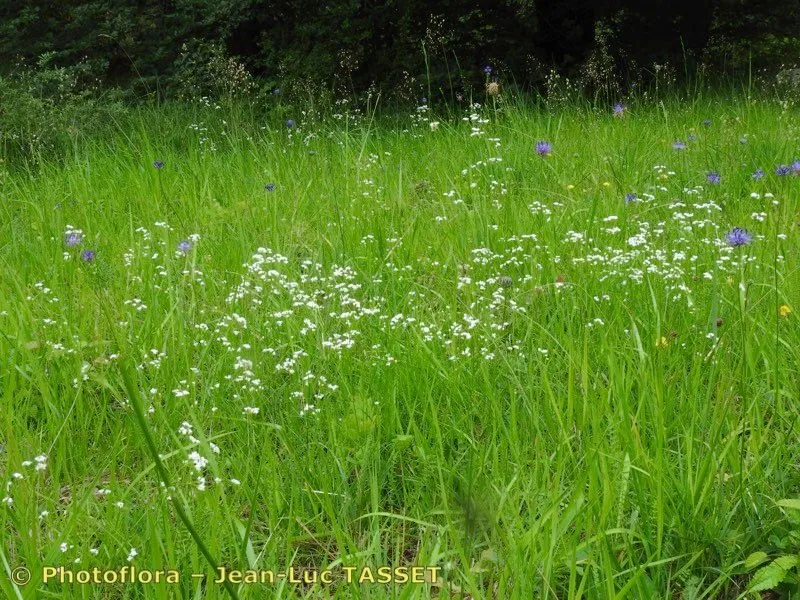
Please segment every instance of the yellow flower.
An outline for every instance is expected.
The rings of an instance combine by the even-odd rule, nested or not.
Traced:
[[[610,187],[611,185],[611,183],[607,181],[606,181],[601,184],[605,187]]]
[[[567,184],[566,187],[567,190],[571,190],[575,188],[576,187],[572,184]]]
[[[666,348],[669,344],[668,339],[664,336],[662,336],[656,343],[656,347]]]
[[[786,304],[784,304],[780,306],[778,310],[779,314],[782,318],[787,318],[792,312],[792,311],[791,307]]]

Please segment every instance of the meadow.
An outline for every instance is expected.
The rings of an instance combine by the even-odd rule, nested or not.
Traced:
[[[41,153],[32,164],[0,164],[0,394],[0,473],[0,591],[5,598],[545,598],[760,598],[792,597],[800,563],[800,412],[800,240],[800,122],[793,107],[740,95],[616,107],[487,102],[442,114],[423,104],[402,118],[338,108],[262,117],[244,105],[179,104],[133,109],[110,136],[74,136],[67,153]],[[81,585],[42,580],[44,566],[72,569],[178,570],[180,583]],[[214,584],[215,568],[334,573],[333,581]],[[424,583],[346,581],[344,567],[437,566]],[[21,566],[31,581],[13,583]]]

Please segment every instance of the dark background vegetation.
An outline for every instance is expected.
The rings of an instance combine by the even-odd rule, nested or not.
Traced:
[[[574,80],[585,92],[615,94],[665,74],[675,79],[739,77],[787,68],[800,56],[800,0],[438,0],[342,0],[325,2],[313,0],[0,0],[0,68],[7,76],[27,70],[69,69],[68,82],[63,71],[36,85],[120,88],[133,98],[164,98],[233,95],[254,91],[308,91],[314,88],[348,92],[379,91],[387,97],[431,95],[431,101],[450,100],[485,82],[484,65],[492,65],[493,75],[521,90],[542,91],[553,76]]]
[[[290,118],[308,122],[327,114],[374,115],[377,106],[384,118],[403,118],[424,102],[446,117],[464,110],[471,101],[486,102],[489,92],[503,91],[491,100],[496,106],[510,98],[538,103],[587,102],[606,111],[611,103],[650,103],[664,99],[697,99],[702,91],[724,96],[746,90],[800,106],[800,0],[337,0],[0,0],[0,192],[4,169],[32,168],[75,151],[81,140],[110,139],[137,120],[166,115],[165,102],[178,111],[226,110],[235,122],[281,124]]]

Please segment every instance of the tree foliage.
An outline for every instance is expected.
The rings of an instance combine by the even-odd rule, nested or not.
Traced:
[[[536,86],[551,69],[569,77],[600,65],[599,56],[620,75],[667,62],[680,65],[679,72],[689,72],[702,64],[715,70],[777,65],[794,61],[800,37],[800,0],[778,3],[765,0],[654,0],[644,3],[632,0],[567,0],[563,2],[524,0],[341,0],[323,3],[312,0],[29,0],[23,3],[0,2],[0,63],[6,71],[39,62],[43,56],[55,66],[83,64],[103,84],[120,85],[142,94],[168,96],[176,93],[228,90],[250,83],[243,71],[269,86],[300,79],[362,90],[373,86],[411,94],[418,90],[451,95],[484,80],[483,65],[502,71],[522,85]]]

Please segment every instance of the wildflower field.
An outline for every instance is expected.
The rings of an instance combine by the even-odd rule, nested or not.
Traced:
[[[31,164],[0,164],[0,474],[0,596],[11,599],[224,598],[789,598],[800,564],[800,310],[800,120],[792,107],[741,97],[620,106],[489,104],[441,114],[422,103],[409,117],[391,118],[345,110],[262,117],[244,106],[171,105],[132,109],[111,136],[73,136],[69,153],[41,152]],[[57,566],[69,571],[115,570],[116,579],[89,586],[44,576]],[[275,580],[214,582],[220,568],[275,574]],[[180,581],[122,583],[134,571],[178,571]],[[396,568],[425,567],[420,581],[403,581]]]

